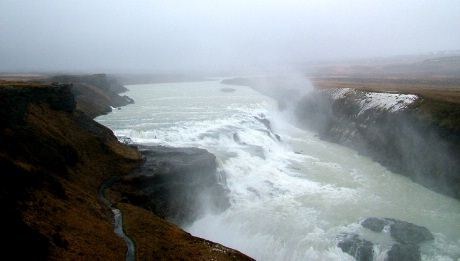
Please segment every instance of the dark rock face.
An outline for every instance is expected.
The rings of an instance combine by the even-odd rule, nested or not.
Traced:
[[[271,132],[272,130],[270,121],[268,119],[264,118],[264,115],[259,116],[261,117],[255,117],[257,116],[253,117],[260,122]]]
[[[147,147],[140,147],[141,151],[145,159],[144,165],[133,175],[122,180],[119,184],[115,185],[114,189],[120,192],[125,201],[142,207],[151,211],[160,217],[168,219],[180,224],[191,222],[197,218],[201,214],[205,207],[209,207],[211,210],[218,211],[226,209],[229,205],[226,189],[218,178],[216,166],[215,156],[203,149],[191,148]]]
[[[399,242],[403,244],[418,244],[428,240],[433,240],[434,238],[430,231],[427,228],[413,224],[408,222],[392,219],[385,219],[390,221],[390,232],[392,237]]]
[[[296,114],[300,124],[318,133],[321,138],[350,147],[378,162],[392,171],[406,176],[430,189],[460,199],[460,105],[421,98],[402,110],[392,111],[379,108],[373,108],[362,111],[362,102],[366,100],[366,96],[368,92],[356,90],[351,91],[345,95],[333,97],[332,90],[313,91],[301,100],[296,109]]]
[[[267,134],[271,137],[273,138],[274,137],[277,141],[281,141],[281,136],[273,132],[271,125],[271,123],[266,117],[265,119],[265,115],[262,114],[258,116],[254,116],[255,119],[264,125],[267,130]]]
[[[68,83],[84,83],[93,85],[97,86],[101,89],[106,91],[110,91],[116,93],[120,93],[128,91],[124,86],[117,82],[117,80],[105,74],[90,74],[88,75],[61,75],[53,77],[52,80],[59,82]]]
[[[359,261],[372,261],[374,252],[373,249],[373,243],[367,240],[361,238],[355,234],[349,234],[344,236],[344,238],[339,241],[338,245],[344,252],[349,254],[354,257]]]
[[[416,245],[425,241],[432,240],[434,239],[433,235],[427,228],[413,224],[408,222],[390,218],[381,218],[372,217],[364,219],[361,223],[362,226],[375,232],[381,232],[385,226],[390,226],[390,235],[397,241],[402,244],[412,244]]]
[[[421,260],[421,257],[419,248],[417,245],[409,244],[394,244],[388,252],[385,261],[402,261],[400,260],[409,261],[417,261]]]
[[[93,118],[97,117],[97,116],[111,112],[111,107],[119,107],[134,103],[134,100],[127,96],[121,96],[118,94],[127,91],[125,87],[118,83],[115,79],[103,74],[97,74],[93,75],[63,75],[52,77],[49,81],[53,81],[62,83],[73,84],[72,92],[75,96],[77,103],[77,109],[83,112]]]
[[[383,229],[386,224],[387,226],[387,222],[383,219],[372,217],[370,217],[361,222],[361,224],[362,226],[375,232],[382,232]]]

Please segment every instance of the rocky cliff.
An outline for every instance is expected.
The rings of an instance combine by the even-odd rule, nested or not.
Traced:
[[[176,148],[157,146],[141,146],[140,150],[145,159],[144,165],[128,176],[124,177],[114,185],[113,189],[120,193],[121,202],[125,202],[148,209],[158,216],[170,220],[176,224],[190,224],[206,211],[212,211],[216,212],[224,210],[230,206],[223,178],[218,175],[216,157],[204,149],[192,148]]]
[[[134,102],[132,99],[125,95],[121,97],[119,94],[128,91],[125,87],[120,84],[113,78],[104,74],[95,74],[93,75],[61,75],[52,77],[45,81],[52,82],[56,82],[72,84],[73,85],[72,92],[74,95],[77,102],[77,109],[83,112],[87,115],[93,118],[97,116],[111,112],[113,108],[124,106]]]
[[[124,255],[125,246],[122,240],[114,236],[110,213],[100,205],[97,196],[98,188],[103,181],[113,175],[121,175],[130,171],[139,164],[140,158],[137,150],[121,145],[110,130],[92,120],[86,115],[76,110],[76,104],[71,91],[71,85],[65,84],[48,85],[44,84],[3,84],[0,88],[1,121],[0,126],[0,147],[1,191],[0,200],[3,210],[0,216],[4,225],[2,256],[14,259],[80,259],[84,257],[115,260]]]
[[[421,184],[436,191],[460,199],[460,81],[456,78],[421,78],[414,79],[406,77],[400,78],[356,78],[346,77],[312,78],[311,82],[315,88],[308,93],[309,85],[304,81],[293,81],[282,77],[258,78],[234,78],[221,81],[225,84],[249,86],[258,91],[277,100],[280,110],[292,108],[299,124],[303,127],[314,131],[323,139],[345,145],[356,150],[360,153],[368,156],[394,172],[404,175]]]
[[[2,207],[0,219],[4,226],[1,246],[2,258],[10,260],[125,260],[126,244],[114,231],[112,211],[100,200],[100,187],[113,177],[119,178],[129,174],[140,167],[144,161],[138,149],[119,143],[112,131],[90,119],[100,113],[95,111],[89,116],[84,113],[86,107],[79,103],[92,102],[81,98],[93,95],[81,88],[82,94],[76,96],[72,89],[77,84],[52,84],[19,82],[14,83],[2,82],[0,86],[0,115],[2,119],[0,123],[0,203]],[[124,212],[125,230],[138,246],[137,259],[150,260],[182,258],[187,259],[240,260],[249,258],[238,252],[215,243],[194,237],[141,206],[136,206],[128,202],[115,202],[119,192],[113,191],[114,204]],[[97,86],[97,90],[104,90],[103,86]]]
[[[460,104],[419,95],[383,92],[376,92],[347,88],[335,89],[315,90],[301,100],[296,109],[296,115],[302,125],[317,132],[324,139],[346,145],[372,158],[394,172],[402,174],[427,187],[450,196],[460,198]]]

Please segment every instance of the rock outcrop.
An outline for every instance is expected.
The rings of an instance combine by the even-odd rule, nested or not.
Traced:
[[[421,260],[421,256],[420,251],[418,246],[409,244],[403,244],[405,245],[398,244],[394,244],[391,248],[387,253],[387,258],[386,256],[385,261],[397,261],[401,260],[408,261],[419,261]]]
[[[381,218],[371,217],[366,219],[361,222],[362,226],[375,232],[382,232],[385,226],[388,226],[391,237],[398,242],[402,244],[407,244],[416,245],[425,241],[431,240],[435,239],[431,233],[427,228],[413,224],[408,222],[390,218]]]
[[[415,95],[392,93],[380,93],[349,89],[330,89],[313,91],[299,102],[296,111],[297,117],[302,125],[317,132],[321,138],[348,146],[372,158],[394,172],[402,174],[423,185],[436,191],[460,199],[460,105]]]
[[[369,261],[373,260],[374,251],[373,250],[373,243],[369,241],[362,238],[355,234],[348,234],[343,236],[343,238],[339,241],[338,246],[344,252],[349,254],[354,257],[358,261]]]
[[[118,95],[128,90],[114,79],[104,74],[95,74],[93,75],[65,75],[55,76],[45,81],[73,84],[72,91],[77,102],[77,109],[83,112],[92,118],[111,112],[113,107],[119,107],[127,105],[134,102],[131,98],[125,95],[123,96]]]
[[[391,261],[402,260],[417,261],[421,260],[420,244],[427,241],[433,240],[434,238],[430,231],[427,228],[404,221],[390,218],[383,218],[372,217],[364,219],[360,224],[363,228],[368,229],[376,233],[388,233],[394,242],[389,249],[383,249],[386,253],[385,261]],[[366,239],[357,234],[343,234],[339,236],[339,240],[337,246],[342,249],[342,251],[351,255],[359,261],[373,260],[375,254],[374,251],[374,245],[380,245],[378,244]],[[378,246],[381,248],[384,246]]]
[[[193,221],[208,208],[208,210],[221,211],[230,206],[224,180],[219,180],[215,156],[205,150],[196,148],[187,148],[155,147],[141,146],[140,150],[145,159],[144,164],[131,175],[125,177],[112,188],[121,193],[122,201],[148,209],[158,216],[172,221],[176,224],[185,224]]]

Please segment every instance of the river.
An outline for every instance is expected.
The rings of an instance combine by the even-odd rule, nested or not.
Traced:
[[[422,244],[422,260],[458,260],[460,256],[460,202],[432,191],[400,175],[394,174],[370,159],[342,146],[321,140],[313,133],[297,128],[289,122],[289,116],[277,111],[275,101],[245,86],[231,86],[235,91],[220,89],[230,87],[215,81],[129,85],[127,95],[134,99],[135,103],[97,118],[99,122],[111,128],[117,136],[127,136],[136,143],[203,148],[216,155],[219,165],[225,176],[232,206],[222,213],[206,213],[192,224],[182,228],[190,233],[234,248],[259,260],[354,260],[351,256],[344,253],[336,246],[338,234],[353,231],[366,237],[378,237],[360,227],[359,220],[372,216],[396,218],[427,227],[435,236],[435,240]],[[391,238],[373,238],[382,244],[375,248],[377,260],[383,260],[386,251],[391,244]],[[266,126],[255,117],[270,119],[272,131],[281,137],[281,141],[267,131]]]

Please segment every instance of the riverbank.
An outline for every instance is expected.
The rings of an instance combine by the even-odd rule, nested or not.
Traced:
[[[0,102],[2,107],[0,167],[1,171],[1,204],[4,209],[4,213],[1,218],[5,227],[5,238],[11,239],[1,246],[9,251],[1,251],[11,259],[33,259],[37,260],[56,259],[78,259],[85,257],[116,260],[125,255],[125,243],[113,233],[111,212],[100,204],[98,197],[98,190],[103,181],[114,175],[124,175],[137,167],[141,159],[139,154],[135,149],[121,145],[111,131],[76,109],[76,103],[69,84],[27,84],[1,84]]]
[[[100,201],[99,192],[101,185],[110,178],[125,176],[141,166],[143,160],[136,148],[120,143],[111,130],[90,119],[101,114],[99,107],[78,105],[82,97],[95,96],[108,98],[104,104],[113,107],[121,106],[110,97],[114,94],[106,94],[104,77],[100,75],[94,77],[104,84],[99,89],[97,81],[91,84],[91,88],[94,92],[87,93],[83,92],[75,94],[71,84],[51,83],[50,79],[41,79],[33,83],[21,81],[9,82],[2,81],[0,88],[0,103],[3,109],[1,113],[2,121],[0,125],[0,152],[1,186],[0,203],[5,210],[0,219],[6,226],[4,237],[8,239],[2,247],[5,258],[43,260],[82,259],[125,260],[126,245],[122,238],[115,234],[113,224],[113,214],[109,207]],[[127,203],[121,203],[115,207],[122,210],[126,230],[137,246],[144,246],[142,239],[160,235],[155,233],[159,229],[171,235],[168,240],[161,240],[155,245],[148,244],[137,252],[137,259],[169,258],[175,253],[208,253],[207,257],[212,257],[219,260],[249,259],[243,254],[216,244],[193,237],[163,219],[157,217],[147,210]],[[88,87],[88,82],[81,85]],[[115,89],[112,93],[120,92]]]

